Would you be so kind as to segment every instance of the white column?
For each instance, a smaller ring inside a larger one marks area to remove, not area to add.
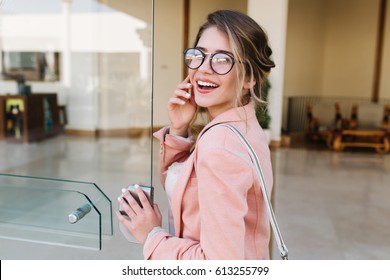
[[[2,59],[3,43],[3,38],[4,34],[3,29],[3,10],[1,8],[4,3],[0,0],[0,75],[3,74],[3,63]]]
[[[276,142],[279,143],[281,139],[282,117],[282,108],[284,87],[285,53],[287,29],[288,0],[248,0],[248,15],[258,22],[261,27],[264,28],[268,35],[271,47],[273,51],[273,59],[276,65],[276,67],[272,69],[269,78],[271,86],[269,94],[269,110],[271,118],[271,122],[270,127],[272,132],[271,137],[272,142]]]
[[[150,78],[150,62],[151,50],[147,47],[143,47],[140,52],[140,75],[141,79],[146,80]]]
[[[2,58],[3,45],[2,43],[3,39],[2,36],[3,38],[2,25],[2,12],[0,8],[0,76],[3,72],[3,67],[2,69],[3,65]],[[0,3],[0,7],[1,9],[1,5]],[[0,1],[1,3],[1,0]]]
[[[69,89],[71,84],[71,62],[70,64],[71,57],[70,34],[70,7],[72,0],[62,0],[62,15],[63,19],[62,24],[62,34],[61,38],[62,42],[62,62],[61,73],[63,86],[66,93]]]

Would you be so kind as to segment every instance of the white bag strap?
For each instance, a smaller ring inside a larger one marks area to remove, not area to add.
[[[288,260],[288,250],[284,242],[280,231],[278,226],[274,212],[268,196],[266,188],[266,184],[260,162],[253,148],[246,139],[237,128],[225,123],[220,123],[214,126],[220,125],[227,127],[233,131],[237,135],[241,141],[246,147],[250,155],[256,171],[260,181],[260,185],[264,200],[267,210],[270,221],[274,234],[281,256],[283,260]]]

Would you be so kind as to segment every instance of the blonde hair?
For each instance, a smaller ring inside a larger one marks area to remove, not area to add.
[[[238,11],[224,10],[219,10],[208,15],[207,20],[200,28],[194,43],[194,47],[196,47],[204,31],[211,27],[215,27],[220,31],[226,34],[228,37],[231,49],[234,55],[238,83],[237,82],[236,95],[233,106],[238,107],[246,105],[251,99],[255,106],[259,106],[264,102],[261,95],[264,82],[270,71],[275,65],[271,58],[272,50],[269,45],[267,35],[261,27],[250,17]],[[249,94],[242,96],[242,91],[244,84],[247,80],[255,82],[254,86],[249,88]],[[194,124],[197,117],[195,117],[190,128]]]
[[[240,88],[236,94],[240,96],[243,85],[247,78],[256,82],[255,86],[250,91],[251,95],[254,100],[261,103],[261,88],[266,77],[275,65],[271,58],[272,50],[269,45],[267,35],[261,27],[250,17],[238,11],[224,10],[220,10],[208,15],[207,20],[199,29],[194,45],[195,48],[200,38],[205,30],[210,27],[216,27],[228,36],[231,48],[233,52],[238,70],[238,77],[239,81],[238,85]],[[235,105],[242,105],[242,102],[239,102]]]

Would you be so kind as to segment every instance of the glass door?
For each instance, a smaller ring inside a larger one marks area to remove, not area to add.
[[[62,108],[65,136],[60,135],[37,143],[13,144],[4,144],[9,123],[0,113],[0,174],[0,211],[0,258],[29,259],[79,259],[142,259],[142,251],[139,246],[128,243],[119,232],[117,219],[113,213],[117,208],[116,200],[122,188],[133,183],[152,184],[152,65],[153,1],[125,0],[14,0],[0,2],[0,111],[5,109],[5,96],[20,98],[22,94],[18,90],[18,78],[23,77],[24,84],[31,87],[30,95],[46,93],[57,94],[58,105]],[[29,57],[36,58],[39,53],[39,60],[25,61]],[[33,119],[38,113],[30,108]],[[71,180],[48,179],[50,178],[63,178]]]
[[[27,241],[71,247],[100,250],[102,245],[102,237],[113,235],[112,222],[112,207],[110,199],[94,184],[81,182],[39,178],[0,174],[0,237],[10,239]]]

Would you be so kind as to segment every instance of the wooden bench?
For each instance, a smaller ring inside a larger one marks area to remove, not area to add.
[[[390,145],[388,136],[386,131],[380,130],[341,130],[341,131],[333,135],[333,149],[337,151],[343,150],[347,147],[364,147],[373,148],[379,153],[387,153],[390,149]]]

